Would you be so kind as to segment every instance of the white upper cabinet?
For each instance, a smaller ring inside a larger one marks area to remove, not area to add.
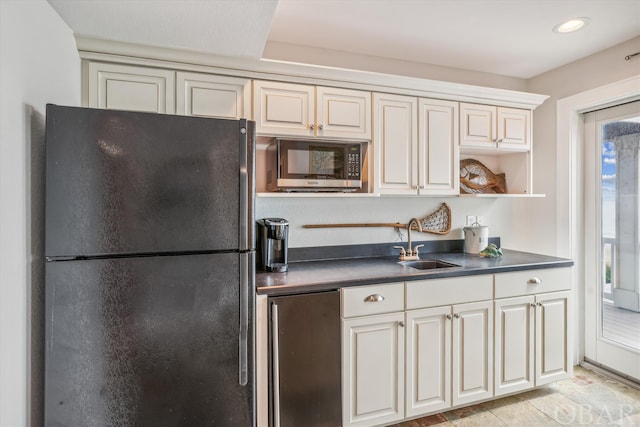
[[[261,134],[304,136],[309,136],[314,134],[313,128],[315,115],[315,90],[314,86],[308,86],[277,82],[253,80],[253,116],[256,123],[256,133]]]
[[[518,150],[526,151],[531,149],[531,111],[527,110],[476,104],[460,103],[460,130],[461,134],[460,141],[460,147],[471,147],[491,149]]]
[[[250,111],[250,102],[251,91],[249,90],[250,80],[246,79],[200,73],[176,72],[177,86],[176,100],[177,104],[177,114],[181,115],[235,119],[249,117]]]
[[[442,195],[453,195],[459,193],[459,167],[458,132],[459,110],[457,102],[426,99],[420,98],[419,105],[418,160],[419,182],[419,194]]]
[[[316,87],[317,105],[316,113],[317,117],[315,129],[316,135],[326,137],[343,137],[367,140],[371,140],[371,92],[327,87]]]
[[[491,148],[496,147],[497,123],[496,118],[497,110],[495,106],[480,105],[461,103],[460,108],[461,119],[460,124],[461,133],[460,146],[467,146]]]
[[[114,109],[230,119],[249,118],[251,101],[250,80],[246,79],[212,74],[187,72],[158,68],[96,62],[89,62],[85,67],[87,86],[87,106],[95,108]]]
[[[497,128],[498,148],[504,149],[525,150],[531,149],[531,111],[527,110],[499,107],[497,108]]]
[[[371,97],[370,92],[326,87],[320,87],[269,81],[255,80],[253,84],[254,104],[254,116],[258,134],[360,139],[369,140],[371,136]]]
[[[175,113],[175,72],[171,70],[141,67],[127,65],[90,62],[88,66],[88,106],[93,108],[114,109],[171,114]]]
[[[455,195],[459,192],[458,115],[458,103],[398,95],[374,93],[373,97],[374,111],[374,127],[373,142],[375,151],[374,158],[374,191],[383,194],[432,195]]]
[[[418,165],[417,98],[399,95],[374,93],[373,98],[374,121],[375,125],[373,135],[374,157],[374,192],[384,194],[405,194],[416,195],[418,188]]]

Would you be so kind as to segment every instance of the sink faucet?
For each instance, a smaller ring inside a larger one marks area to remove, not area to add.
[[[407,230],[408,242],[406,251],[402,246],[393,246],[400,249],[400,260],[403,261],[414,260],[418,260],[419,256],[418,249],[424,246],[423,244],[417,245],[412,250],[411,229],[414,223],[417,227],[418,231],[422,232],[422,227],[420,222],[417,218],[412,218],[407,225]]]

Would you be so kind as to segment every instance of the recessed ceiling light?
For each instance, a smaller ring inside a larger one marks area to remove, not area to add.
[[[588,24],[590,21],[590,19],[586,17],[576,17],[578,18],[573,18],[565,21],[557,25],[553,28],[553,32],[560,33],[567,33],[571,32],[576,31]]]

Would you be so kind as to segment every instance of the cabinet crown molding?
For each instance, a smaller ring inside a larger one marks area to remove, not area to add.
[[[127,43],[76,35],[76,43],[81,59],[88,60],[131,64],[198,72],[204,72],[248,78],[320,85],[366,90],[440,99],[529,109],[533,110],[543,103],[549,96],[539,94],[411,77],[371,72],[261,59],[225,57],[199,52],[162,47]]]

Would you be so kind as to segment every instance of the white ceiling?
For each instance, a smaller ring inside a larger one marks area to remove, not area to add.
[[[597,52],[640,35],[640,0],[83,0],[48,0],[76,34],[128,42],[189,49],[221,55],[260,58],[266,43],[285,43],[484,72],[523,78],[529,78]],[[573,17],[589,17],[592,21],[579,32],[567,34],[554,34],[551,29],[563,20]]]

